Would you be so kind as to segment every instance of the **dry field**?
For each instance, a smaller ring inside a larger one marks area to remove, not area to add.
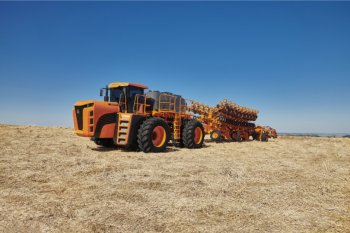
[[[350,139],[297,137],[284,137],[265,143],[258,142],[228,143],[219,144],[207,142],[205,148],[197,150],[171,148],[167,153],[153,154],[99,148],[88,139],[75,136],[71,129],[27,126],[14,126],[0,125],[0,232],[350,232]]]

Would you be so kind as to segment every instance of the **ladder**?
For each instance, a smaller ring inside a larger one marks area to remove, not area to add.
[[[174,135],[174,139],[175,141],[179,141],[181,136],[180,137],[181,131],[181,119],[180,114],[176,113],[178,114],[175,114],[174,122],[173,127],[174,133],[173,131]]]
[[[128,138],[130,130],[131,120],[131,114],[123,113],[119,113],[118,121],[118,125],[117,138],[116,143],[119,145],[126,145],[128,142]]]

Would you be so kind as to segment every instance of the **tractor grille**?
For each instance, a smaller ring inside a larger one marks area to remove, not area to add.
[[[80,130],[84,129],[83,128],[83,110],[84,108],[93,106],[93,103],[89,103],[91,104],[88,104],[80,106],[75,106],[75,110],[77,121],[79,131]]]

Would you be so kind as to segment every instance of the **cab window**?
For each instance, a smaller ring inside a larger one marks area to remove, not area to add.
[[[143,89],[134,87],[130,87],[128,95],[129,98],[134,99],[137,94],[143,95],[144,91]]]
[[[133,110],[134,103],[135,99],[135,97],[137,94],[142,95],[144,94],[144,89],[135,87],[129,87],[129,89],[127,93],[127,99],[128,105],[127,110],[128,112],[132,112]]]
[[[119,102],[119,99],[122,92],[123,92],[121,88],[112,88],[114,89],[110,89],[110,102]]]

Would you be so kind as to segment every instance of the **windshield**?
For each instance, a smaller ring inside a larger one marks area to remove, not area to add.
[[[110,89],[110,102],[119,102],[119,99],[122,92],[122,89],[120,88],[112,88],[114,89]]]

